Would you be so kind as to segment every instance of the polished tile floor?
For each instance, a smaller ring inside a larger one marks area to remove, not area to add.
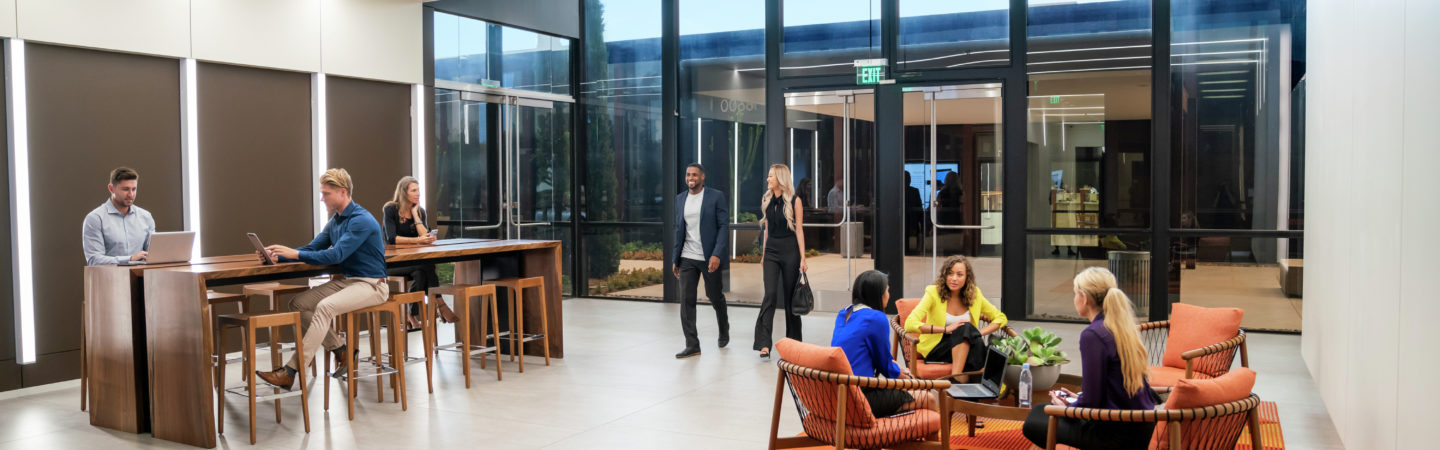
[[[409,412],[402,412],[398,403],[376,403],[373,378],[361,384],[355,421],[346,421],[344,397],[334,396],[329,414],[323,411],[318,383],[310,404],[312,432],[306,435],[296,400],[285,399],[284,422],[276,425],[270,404],[261,403],[258,412],[258,445],[249,445],[244,399],[233,397],[227,405],[226,434],[219,438],[219,448],[355,448],[736,449],[765,448],[777,371],[774,363],[763,364],[750,349],[757,308],[731,308],[732,341],[728,349],[715,348],[716,326],[711,310],[702,304],[699,315],[703,355],[678,361],[672,357],[682,346],[675,304],[577,299],[565,301],[566,358],[545,367],[541,358],[530,357],[522,375],[514,364],[504,365],[504,381],[495,381],[492,363],[485,372],[474,366],[473,387],[466,391],[455,354],[446,353],[438,360],[435,393],[427,396],[422,365],[412,365],[408,371]],[[163,441],[89,426],[87,415],[78,410],[78,381],[0,394],[0,450],[70,448],[194,448]],[[1277,401],[1288,449],[1341,449],[1333,425],[1300,358],[1299,336],[1251,334],[1250,343],[1251,366],[1260,373],[1255,390],[1263,399]],[[828,343],[835,315],[816,312],[804,319],[804,333],[809,341]],[[1064,349],[1075,353],[1080,325],[1016,323],[1017,327],[1043,326],[1065,337]],[[800,432],[798,418],[787,394],[779,428],[785,436]],[[776,320],[776,336],[783,336],[783,320]],[[1079,364],[1070,364],[1064,370],[1078,372]],[[410,340],[418,351],[419,339]]]

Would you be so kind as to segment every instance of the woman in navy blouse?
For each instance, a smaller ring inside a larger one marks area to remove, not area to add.
[[[1155,408],[1155,395],[1147,381],[1148,356],[1139,336],[1130,299],[1117,287],[1114,275],[1103,267],[1090,267],[1075,277],[1073,302],[1078,314],[1092,321],[1081,333],[1082,394],[1077,395],[1065,389],[1051,391],[1051,404],[1076,407],[1131,410],[1151,410]],[[1059,418],[1057,431],[1058,443],[1082,449],[1147,449],[1154,427],[1154,422],[1132,423]],[[1043,410],[1047,403],[1036,402],[1023,427],[1023,435],[1037,446],[1045,447],[1049,419]]]
[[[895,362],[889,348],[890,330],[887,316],[883,311],[889,299],[888,278],[884,273],[874,270],[863,272],[857,279],[852,290],[852,305],[837,315],[831,346],[842,347],[852,367],[852,374],[861,377],[911,378],[908,370],[901,369]],[[918,408],[937,410],[936,399],[932,391],[912,391],[866,387],[862,390],[875,417],[886,417]]]

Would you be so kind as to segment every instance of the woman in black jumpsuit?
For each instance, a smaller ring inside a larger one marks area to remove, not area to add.
[[[808,269],[805,259],[803,220],[803,210],[801,199],[795,196],[791,183],[791,172],[785,164],[776,164],[771,166],[767,180],[768,190],[762,197],[764,238],[763,275],[765,292],[757,322],[753,349],[759,351],[761,358],[769,359],[771,348],[774,310],[779,306],[785,318],[786,337],[802,341],[801,317],[790,312],[791,300],[799,274]]]

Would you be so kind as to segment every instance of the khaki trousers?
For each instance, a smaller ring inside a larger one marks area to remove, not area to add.
[[[334,322],[339,315],[385,302],[389,295],[389,286],[385,278],[363,278],[355,277],[330,281],[293,297],[290,303],[291,310],[299,312],[303,331],[302,345],[306,361],[298,361],[298,355],[293,355],[288,364],[292,369],[300,370],[314,358],[322,344],[327,351],[332,351],[344,344],[335,331]]]

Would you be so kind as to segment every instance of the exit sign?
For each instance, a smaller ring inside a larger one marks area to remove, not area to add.
[[[881,83],[884,79],[884,66],[869,66],[856,68],[856,84],[863,85],[871,85]]]
[[[854,66],[856,69],[856,84],[861,85],[887,84],[885,77],[885,70],[888,64],[886,59],[881,58],[879,59],[863,59],[854,61]]]

